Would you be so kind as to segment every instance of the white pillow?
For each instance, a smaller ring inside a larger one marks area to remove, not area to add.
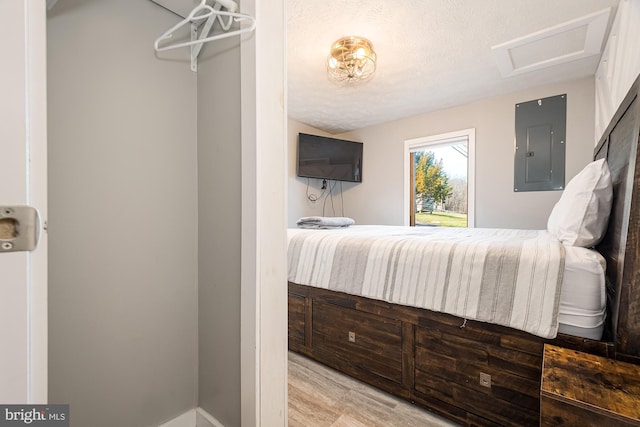
[[[611,177],[609,169],[605,159],[600,159],[589,164],[568,183],[560,199],[554,207],[548,219],[547,228],[550,233],[554,235],[567,246],[593,247],[600,242],[606,231],[613,197]]]

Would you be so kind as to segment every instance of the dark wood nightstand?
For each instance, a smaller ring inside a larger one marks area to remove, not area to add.
[[[588,354],[551,345],[545,345],[542,374],[541,395],[541,426],[547,426],[640,426],[640,366]]]

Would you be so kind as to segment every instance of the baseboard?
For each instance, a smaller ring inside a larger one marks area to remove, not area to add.
[[[202,408],[198,407],[199,408],[192,409],[173,419],[157,427],[224,427],[224,425]]]
[[[224,425],[206,411],[199,406],[196,410],[196,427],[224,427]]]
[[[179,416],[159,426],[160,427],[193,427],[197,425],[196,409],[192,409]]]

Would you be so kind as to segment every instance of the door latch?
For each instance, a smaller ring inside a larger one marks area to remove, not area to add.
[[[0,253],[5,252],[32,251],[37,247],[40,231],[40,218],[38,212],[35,208],[28,206],[0,206]]]

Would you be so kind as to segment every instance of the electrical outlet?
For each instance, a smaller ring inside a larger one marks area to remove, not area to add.
[[[491,375],[484,373],[480,372],[480,382],[479,380],[480,385],[484,387],[491,388]]]
[[[356,339],[355,334],[355,332],[353,332],[349,331],[348,336],[349,343],[350,342],[355,343]]]

